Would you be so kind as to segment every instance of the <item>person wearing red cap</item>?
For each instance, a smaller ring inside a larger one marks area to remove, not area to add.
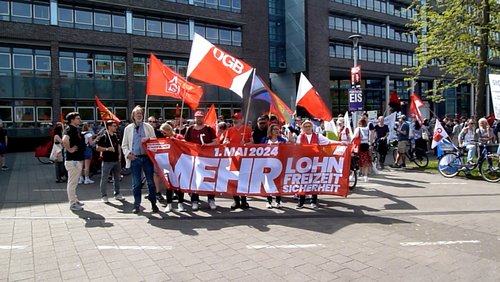
[[[195,123],[191,126],[186,130],[185,139],[186,141],[194,143],[201,145],[218,145],[218,139],[214,129],[204,123],[205,112],[199,110],[194,113]],[[192,210],[196,212],[199,208],[199,195],[194,192],[191,196]],[[216,210],[215,195],[211,194],[212,195],[208,195],[208,203],[211,210]]]
[[[228,144],[230,146],[238,146],[243,145],[249,143],[253,143],[251,138],[252,130],[249,126],[244,126],[241,112],[237,112],[232,115],[233,122],[233,126],[228,129],[225,133],[224,140],[224,144]],[[231,209],[241,208],[245,209],[249,208],[247,201],[246,196],[233,196],[234,202],[231,206]]]

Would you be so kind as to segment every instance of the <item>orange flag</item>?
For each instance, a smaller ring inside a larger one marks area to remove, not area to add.
[[[98,107],[101,118],[102,121],[105,122],[108,120],[113,120],[117,123],[119,124],[120,123],[120,119],[113,114],[108,108],[104,106],[97,96],[95,96],[95,100]]]
[[[204,123],[209,126],[213,128],[215,131],[217,128],[217,117],[216,110],[214,104],[212,104],[207,113],[205,116],[205,118]]]
[[[146,90],[146,95],[161,96],[166,96],[182,100],[183,98],[188,106],[195,111],[203,94],[202,87],[189,82],[165,65],[151,53],[150,58],[150,62]]]

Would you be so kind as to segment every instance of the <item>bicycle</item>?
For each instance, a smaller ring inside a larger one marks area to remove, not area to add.
[[[46,143],[46,144],[38,146],[35,149],[35,156],[41,164],[52,164],[55,162],[49,159],[53,144],[52,141],[50,141]]]
[[[438,161],[438,169],[441,175],[448,178],[454,177],[463,171],[467,177],[471,175],[471,171],[478,168],[481,175],[487,182],[496,182],[500,181],[499,157],[495,154],[488,154],[488,145],[477,142],[475,142],[478,155],[477,162],[468,163],[466,160],[467,155],[465,147],[456,147],[453,151],[443,154]]]
[[[421,148],[417,147],[413,149],[410,144],[409,149],[405,150],[405,154],[406,158],[416,164],[418,167],[423,168],[427,167],[429,162],[429,158],[428,158],[426,150],[425,150]],[[396,163],[398,150],[397,146],[397,144],[393,150],[393,153],[394,163]]]

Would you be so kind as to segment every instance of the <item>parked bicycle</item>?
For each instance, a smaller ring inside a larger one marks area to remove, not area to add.
[[[406,159],[415,163],[418,167],[423,168],[427,167],[429,162],[429,158],[428,158],[426,150],[423,149],[418,147],[414,148],[413,149],[411,145],[409,145],[405,151]],[[392,151],[394,162],[396,162],[397,158],[398,149],[396,144]]]
[[[472,142],[476,144],[476,149],[478,154],[478,158],[476,162],[467,163],[466,147],[459,147],[450,152],[443,154],[438,161],[438,169],[441,175],[448,178],[454,177],[461,172],[464,172],[466,176],[470,176],[472,171],[479,167],[479,172],[483,179],[489,182],[496,182],[500,181],[500,172],[499,165],[500,157],[495,153],[489,153],[489,150],[493,152],[495,145],[488,145],[477,142]]]

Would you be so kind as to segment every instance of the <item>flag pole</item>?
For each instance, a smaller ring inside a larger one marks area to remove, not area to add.
[[[148,116],[147,108],[148,100],[148,96],[150,95],[146,94],[145,101],[144,115],[144,119],[147,119],[148,118],[147,114]]]
[[[246,134],[246,130],[247,126],[248,118],[252,96],[250,93],[247,107],[244,122],[244,127],[242,139],[244,141],[245,136]],[[253,72],[252,79],[250,87],[250,92],[252,91],[252,89],[254,81],[255,75],[255,69],[254,67]]]

